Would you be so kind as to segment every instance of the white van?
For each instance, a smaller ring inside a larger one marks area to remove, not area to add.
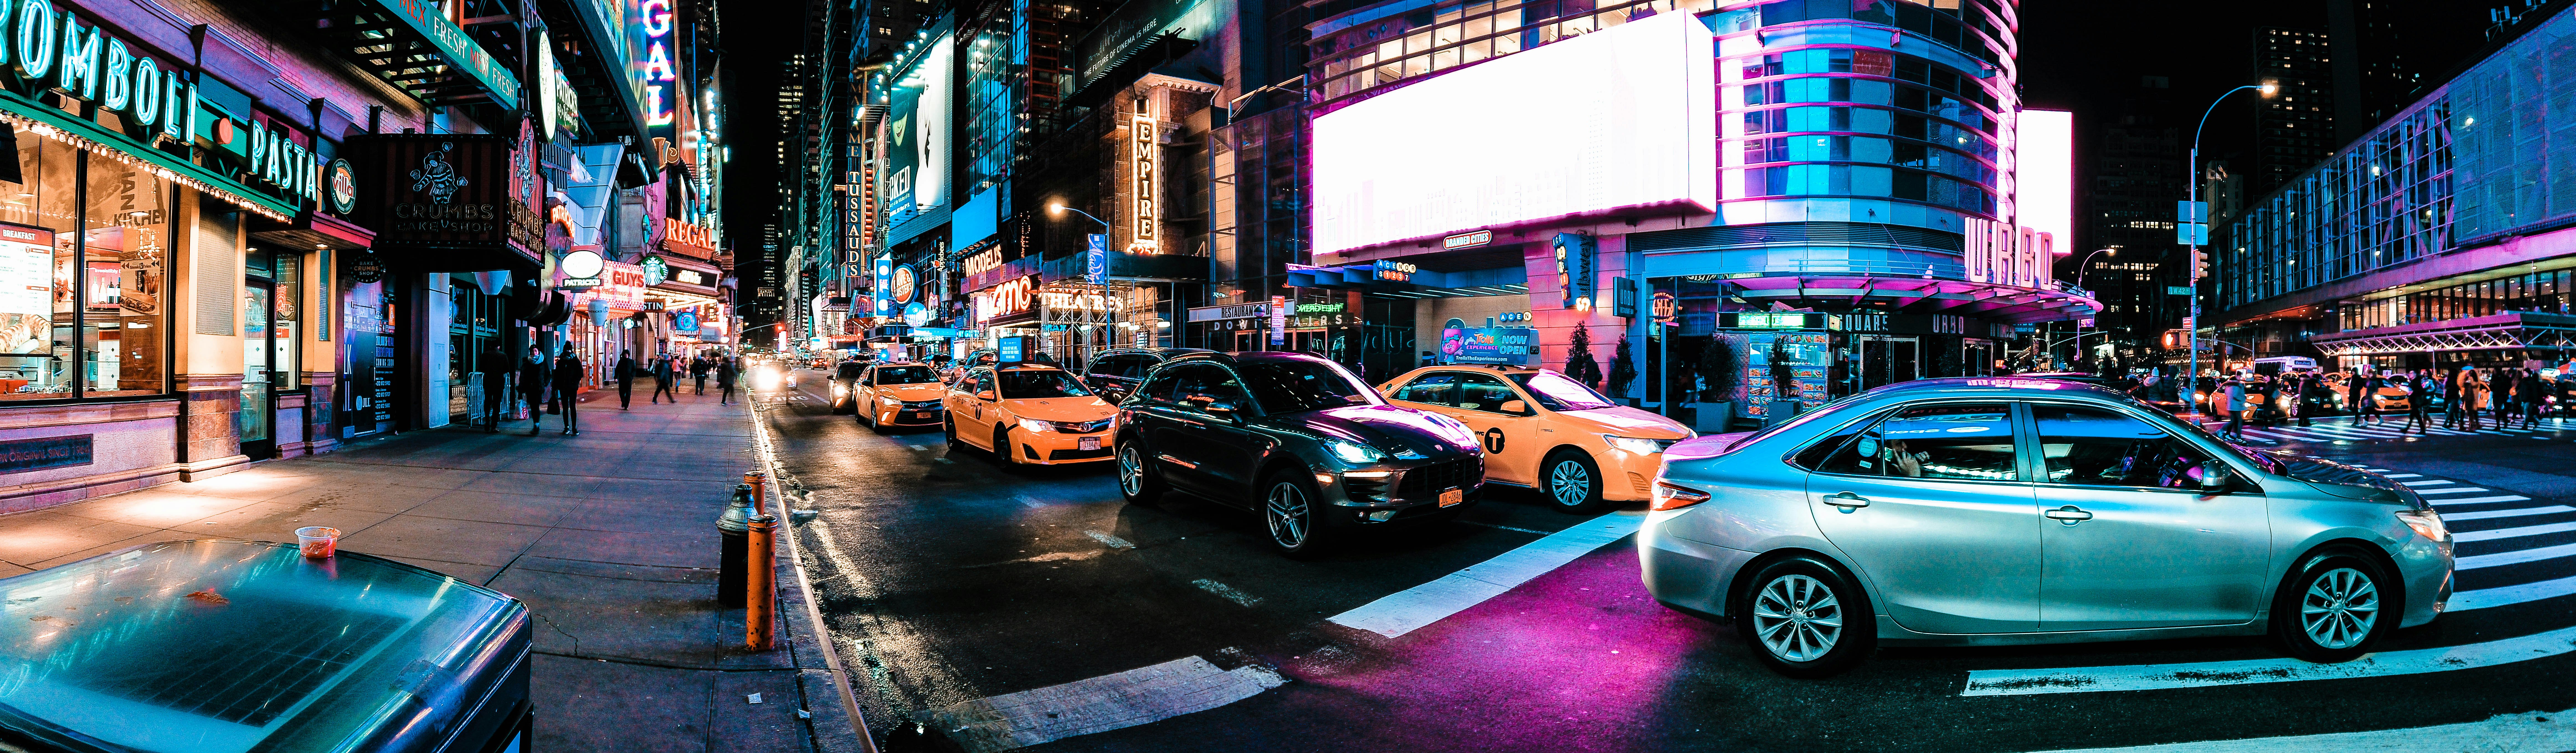
[[[2277,377],[2286,373],[2317,372],[2318,366],[2314,359],[2302,356],[2274,356],[2254,359],[2253,372],[2266,377]]]

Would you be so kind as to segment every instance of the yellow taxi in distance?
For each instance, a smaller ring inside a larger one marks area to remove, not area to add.
[[[1048,465],[1111,460],[1111,438],[1117,415],[1116,407],[1091,393],[1075,376],[1059,368],[1033,364],[998,364],[971,367],[947,390],[946,433],[951,447],[970,446],[992,451],[1007,463]]]
[[[1676,421],[1643,410],[1619,405],[1583,384],[1554,371],[1523,367],[1450,365],[1421,368],[1381,385],[1380,392],[1396,404],[1442,413],[1462,421],[1479,436],[1487,456],[1486,481],[1536,488],[1562,512],[1589,513],[1608,509],[1614,502],[1650,500],[1664,449],[1695,434]]]
[[[902,426],[927,426],[941,423],[945,389],[936,371],[924,364],[895,363],[870,365],[849,387],[835,381],[835,392],[851,392],[854,411],[874,427],[881,429]]]

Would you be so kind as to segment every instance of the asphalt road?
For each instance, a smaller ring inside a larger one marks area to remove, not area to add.
[[[1855,671],[1819,682],[1785,679],[1759,667],[1731,628],[1673,612],[1651,601],[1639,582],[1633,537],[1621,538],[1398,638],[1343,626],[1330,618],[1495,560],[1587,521],[1547,510],[1533,494],[1503,490],[1445,527],[1371,532],[1317,562],[1288,561],[1266,551],[1254,516],[1203,499],[1141,509],[1120,503],[1109,466],[1011,470],[973,449],[950,452],[938,429],[883,434],[824,408],[822,372],[803,370],[800,393],[764,409],[787,481],[821,514],[794,530],[872,731],[886,751],[997,750],[1030,743],[1038,750],[2042,750],[2405,729],[2503,718],[2505,740],[2554,713],[2576,708],[2576,421],[2535,431],[2399,437],[2336,420],[2267,438],[2296,450],[2388,469],[2441,503],[2464,557],[2451,612],[2429,625],[2401,631],[2369,659],[2328,669],[2291,662],[2258,638],[1993,648],[1884,649]],[[2143,676],[2153,689],[2113,690]]]

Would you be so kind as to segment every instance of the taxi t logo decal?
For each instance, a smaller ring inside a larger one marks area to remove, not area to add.
[[[1484,432],[1483,443],[1488,453],[1502,453],[1505,446],[1505,435],[1500,427],[1493,427]]]

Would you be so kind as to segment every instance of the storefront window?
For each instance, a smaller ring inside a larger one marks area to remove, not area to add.
[[[68,146],[24,130],[15,134],[15,164],[0,163],[0,400],[33,400],[162,394],[166,381],[165,322],[170,194],[165,181],[109,159],[91,158]],[[84,176],[90,189],[82,202]]]

